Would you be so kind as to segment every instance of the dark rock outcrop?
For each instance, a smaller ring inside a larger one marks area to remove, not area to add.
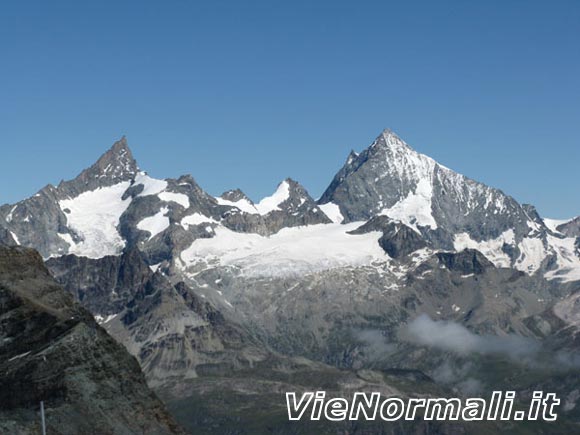
[[[485,270],[496,267],[480,252],[473,249],[466,249],[458,253],[439,252],[436,255],[441,263],[450,270],[459,272],[465,274],[482,274]]]
[[[37,409],[41,400],[45,403],[48,433],[55,434],[175,434],[181,432],[158,399],[148,388],[138,363],[94,321],[92,315],[78,304],[53,280],[38,254],[34,250],[18,247],[0,247],[0,382],[0,433],[39,434],[40,421]]]
[[[580,237],[580,216],[570,221],[563,224],[559,225],[556,229],[562,233],[570,237]]]
[[[76,256],[72,254],[47,260],[46,265],[57,281],[79,302],[92,313],[104,316],[118,313],[124,309],[131,298],[145,287],[146,283],[150,280],[153,273],[145,261],[141,252],[135,248],[126,250],[121,256],[107,256],[97,259]]]
[[[17,244],[9,230],[0,227],[0,246],[13,246]]]
[[[376,216],[371,219],[360,227],[355,230],[350,232],[350,234],[362,234],[374,231],[381,231],[383,234],[378,241],[379,244],[388,255],[393,258],[398,259],[427,246],[427,243],[421,235],[414,230],[403,224],[394,221],[386,216]]]

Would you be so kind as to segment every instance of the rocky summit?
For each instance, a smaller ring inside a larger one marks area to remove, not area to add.
[[[526,400],[534,388],[555,390],[565,401],[558,427],[563,430],[580,423],[578,331],[578,295],[580,291],[580,238],[578,218],[562,222],[540,216],[532,205],[522,204],[505,193],[457,173],[413,149],[389,129],[384,131],[362,152],[352,152],[317,201],[295,179],[283,179],[272,195],[255,202],[236,187],[214,198],[189,175],[157,180],[138,167],[124,137],[75,179],[44,188],[28,199],[0,207],[0,245],[18,245],[38,249],[49,271],[74,299],[90,311],[96,322],[136,357],[147,379],[179,422],[194,433],[264,433],[274,426],[278,433],[306,433],[285,423],[283,391],[315,386],[338,392],[359,385],[410,396],[434,394],[485,394],[510,384]],[[411,431],[486,433],[490,427],[413,427]],[[368,428],[341,427],[350,433],[377,433]],[[510,423],[504,430],[525,433],[529,428]],[[317,433],[336,433],[336,427],[322,425]],[[232,398],[227,413],[219,405],[225,396]],[[442,340],[440,333],[451,330],[460,332]],[[384,433],[397,433],[397,426],[384,426]]]

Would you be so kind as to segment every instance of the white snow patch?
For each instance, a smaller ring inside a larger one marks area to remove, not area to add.
[[[437,230],[437,224],[432,214],[432,185],[430,179],[424,178],[418,182],[414,193],[409,193],[407,197],[401,200],[391,207],[381,211],[380,215],[385,215],[395,220],[397,220],[412,228],[419,233],[417,226],[427,226]]]
[[[20,242],[17,236],[14,232],[10,231],[10,233],[12,237],[17,245],[20,245]]]
[[[536,272],[547,255],[547,251],[544,247],[543,241],[539,238],[532,238],[526,237],[519,243],[518,247],[521,253],[519,258],[516,260],[515,267],[519,270],[523,271],[529,274]]]
[[[117,227],[120,217],[130,204],[130,197],[122,201],[122,196],[131,183],[123,182],[116,185],[82,193],[77,197],[60,201],[59,205],[63,213],[67,208],[70,212],[66,213],[68,227],[78,234],[82,240],[78,244],[72,243],[69,249],[69,253],[92,258],[98,258],[108,255],[117,255],[125,247],[125,242],[117,231]]]
[[[162,263],[156,263],[158,264],[150,265],[149,267],[152,272],[155,273],[158,269]]]
[[[236,207],[243,212],[251,214],[256,214],[259,212],[256,208],[251,202],[244,198],[234,202],[234,201],[227,200],[220,197],[215,197],[216,201],[221,205]]]
[[[14,361],[14,360],[22,358],[30,354],[32,352],[30,351],[23,353],[15,356],[9,359],[8,362]]]
[[[162,201],[169,202],[173,202],[177,203],[181,205],[186,209],[188,209],[190,205],[189,199],[186,194],[170,192],[164,191],[166,192],[159,193],[158,196]]]
[[[286,181],[282,181],[284,182],[280,183],[275,193],[271,196],[264,198],[255,206],[259,214],[265,215],[275,210],[279,210],[279,205],[288,199],[290,194],[289,187],[289,183]]]
[[[109,322],[115,318],[118,314],[117,312],[117,314],[113,314],[109,315],[106,317],[104,317],[98,314],[94,316],[95,320],[99,325],[108,323]]]
[[[13,219],[13,214],[17,207],[18,207],[18,203],[17,205],[14,205],[13,207],[5,218],[6,222],[10,223]]]
[[[140,172],[135,179],[135,185],[143,185],[145,189],[137,196],[146,196],[159,194],[167,188],[167,183],[165,180],[161,180],[150,177],[144,172]]]
[[[507,254],[502,251],[503,244],[514,245],[515,243],[515,234],[513,230],[509,229],[500,235],[498,238],[480,242],[471,239],[468,233],[462,233],[455,235],[454,244],[454,249],[457,251],[462,251],[465,249],[475,249],[479,251],[497,267],[510,267],[511,260]]]
[[[74,247],[72,246],[76,245],[72,237],[69,233],[58,233],[56,234],[70,246],[68,247]]]
[[[557,229],[557,227],[563,224],[570,222],[572,219],[560,220],[556,219],[544,218],[544,222],[546,226],[547,227],[554,232],[559,233]]]
[[[389,258],[382,250],[377,242],[381,234],[376,232],[360,235],[351,235],[346,233],[357,228],[363,223],[357,222],[344,225],[338,224],[322,224],[282,229],[277,233],[269,237],[246,233],[238,233],[219,226],[215,229],[216,235],[210,239],[198,239],[187,249],[181,253],[181,258],[187,267],[201,262],[240,267],[246,276],[279,276],[300,275],[339,267],[368,265],[374,261],[384,261]]]
[[[146,231],[150,233],[149,240],[169,227],[170,223],[169,219],[166,215],[169,211],[167,207],[163,207],[159,212],[152,216],[147,217],[140,221],[137,225],[138,229]]]
[[[562,239],[548,235],[548,243],[557,255],[557,269],[552,271],[547,272],[544,276],[549,280],[558,279],[563,282],[568,282],[580,280],[580,258],[576,255],[577,249],[575,245],[577,239],[573,238],[564,238]]]
[[[332,222],[337,223],[341,223],[344,219],[343,215],[341,214],[339,206],[331,202],[324,204],[318,206],[323,212]]]
[[[184,217],[181,221],[181,225],[187,230],[190,225],[199,225],[205,223],[218,223],[212,218],[197,212],[190,215]]]

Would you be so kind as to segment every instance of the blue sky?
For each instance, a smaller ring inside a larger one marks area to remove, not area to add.
[[[542,215],[563,218],[580,214],[580,184],[578,180],[580,153],[580,1],[407,1],[403,2],[271,1],[243,2],[138,1],[64,2],[3,2],[0,8],[0,142],[1,146],[0,203],[18,201],[49,183],[76,176],[124,133],[141,167],[155,177],[173,177],[190,172],[212,195],[239,186],[254,199],[270,194],[281,179],[290,176],[301,182],[315,197],[321,194],[350,151],[364,148],[387,126],[416,148],[459,172],[502,189],[522,202],[535,203]]]

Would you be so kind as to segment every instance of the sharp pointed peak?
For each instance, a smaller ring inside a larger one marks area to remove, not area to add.
[[[403,140],[392,130],[386,127],[381,133],[375,140],[371,146],[371,148],[403,148],[411,150],[412,148]]]
[[[287,177],[280,183],[279,184],[279,185],[283,183],[287,183],[288,185],[292,187],[297,186],[301,186],[301,184],[295,180],[289,177]]]
[[[126,135],[122,135],[120,139],[114,142],[113,147],[117,146],[118,145],[122,145],[127,146],[127,140]]]
[[[69,196],[73,196],[88,190],[93,190],[97,188],[113,185],[123,181],[130,181],[134,179],[139,172],[138,166],[128,145],[126,137],[122,136],[119,140],[115,141],[111,147],[103,154],[99,158],[93,165],[83,171],[74,179],[70,181],[61,182],[58,187],[62,192]]]
[[[309,195],[305,187],[300,183],[292,178],[287,177],[278,184],[276,191],[287,191],[294,195],[305,196],[309,196]]]
[[[115,141],[111,147],[100,157],[97,163],[102,160],[109,160],[113,159],[120,160],[134,160],[131,150],[130,150],[126,136],[123,135],[119,140]]]
[[[353,150],[352,149],[347,157],[345,165],[350,165],[359,157],[360,153],[358,153]]]
[[[115,141],[111,147],[103,154],[100,157],[91,167],[84,171],[81,175],[85,174],[85,177],[90,177],[107,179],[111,179],[117,181],[125,181],[133,179],[139,172],[138,166],[128,145],[126,137],[122,136],[119,140]]]

